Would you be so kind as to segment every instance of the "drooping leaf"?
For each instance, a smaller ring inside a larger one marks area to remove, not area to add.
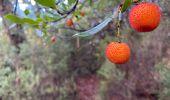
[[[35,1],[43,6],[55,9],[56,7],[56,5],[55,0],[35,0]]]
[[[133,0],[124,0],[121,11],[122,12],[126,11],[128,7],[132,4]]]
[[[103,29],[104,27],[108,25],[108,23],[112,21],[112,18],[108,17],[110,18],[105,19],[103,22],[91,29],[86,31],[77,33],[74,35],[72,36],[75,37],[84,37],[93,35],[97,33]]]

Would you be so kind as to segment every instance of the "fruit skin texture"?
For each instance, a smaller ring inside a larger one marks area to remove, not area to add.
[[[106,56],[108,59],[109,60],[113,63],[118,64],[123,64],[127,62],[129,60],[130,56],[130,49],[128,45],[129,44],[124,43],[112,42],[111,43],[107,45],[105,55],[106,53]]]
[[[73,25],[73,20],[71,18],[67,20],[67,26],[72,27]]]
[[[139,5],[133,7],[130,12],[129,15],[129,23],[131,27],[135,30],[139,32],[149,32],[154,30],[159,25],[161,17],[161,13],[160,8],[157,4],[153,3],[142,2],[144,3],[140,3]]]
[[[51,41],[52,43],[56,42],[56,37],[54,35],[52,38],[51,36]]]

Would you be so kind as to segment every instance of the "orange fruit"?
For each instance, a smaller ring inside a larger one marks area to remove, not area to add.
[[[153,3],[152,3],[145,2],[141,3],[137,5],[132,8],[129,14],[129,23],[131,27],[135,30],[139,32],[148,32],[152,31],[156,28],[157,28],[160,22],[161,14],[160,8],[157,4]]]
[[[52,43],[56,42],[56,37],[54,35],[52,38],[51,36],[51,41]]]
[[[106,53],[106,57],[109,58],[107,59],[113,63],[118,64],[123,64],[127,62],[129,60],[130,56],[130,49],[128,45],[129,44],[124,43],[112,42],[111,43],[107,45],[105,55]]]
[[[73,20],[71,18],[67,20],[67,26],[72,27],[73,25]]]
[[[85,12],[81,11],[80,14],[82,17],[85,16]]]

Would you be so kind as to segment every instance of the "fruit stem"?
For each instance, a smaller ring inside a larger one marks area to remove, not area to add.
[[[80,47],[80,40],[78,36],[76,42],[77,40],[77,49],[81,48]]]
[[[120,26],[121,14],[121,5],[118,9],[118,14],[117,27],[117,34],[118,42],[121,42],[121,37],[120,30]]]

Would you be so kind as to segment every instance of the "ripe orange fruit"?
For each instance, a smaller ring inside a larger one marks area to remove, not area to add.
[[[160,8],[157,4],[153,3],[149,3],[146,2],[142,3],[141,3],[137,5],[132,8],[129,14],[129,23],[131,27],[135,30],[139,32],[148,32],[152,31],[158,26],[160,22],[161,14]]]
[[[70,28],[71,27],[73,26],[73,22],[71,18],[67,20],[67,24]]]
[[[82,17],[85,16],[85,12],[81,11],[80,14]]]
[[[129,44],[124,43],[112,42],[111,43],[107,45],[105,55],[106,53],[106,56],[108,59],[109,60],[113,63],[118,64],[123,64],[127,62],[129,60],[130,56],[130,49],[128,45]]]
[[[52,38],[51,36],[51,41],[52,43],[56,42],[56,37],[54,35]]]

